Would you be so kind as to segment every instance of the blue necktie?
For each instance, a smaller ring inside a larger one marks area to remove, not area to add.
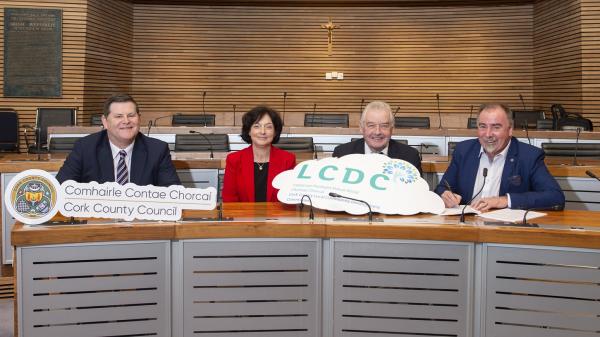
[[[128,177],[128,171],[126,163],[126,158],[127,154],[125,150],[118,151],[120,156],[117,168],[117,173],[116,182],[121,185],[127,184],[129,180]]]

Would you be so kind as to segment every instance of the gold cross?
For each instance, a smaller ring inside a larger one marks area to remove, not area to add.
[[[333,30],[341,28],[340,26],[334,24],[331,17],[329,17],[329,20],[327,24],[322,24],[321,27],[323,29],[327,29],[328,33],[328,55],[332,55],[333,39]]]

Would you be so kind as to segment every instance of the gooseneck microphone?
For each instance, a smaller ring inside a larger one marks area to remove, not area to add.
[[[330,196],[336,198],[341,198],[350,200],[358,202],[365,204],[368,208],[369,211],[368,214],[369,223],[371,223],[373,219],[372,214],[372,210],[370,204],[365,201],[349,197],[340,195],[340,194],[334,192],[330,192],[329,195]]]
[[[531,145],[531,140],[529,136],[528,129],[528,123],[526,122],[525,121],[524,126],[526,135],[529,145]]]
[[[312,121],[311,126],[313,127],[315,126],[315,122],[316,110],[317,105],[318,104],[314,103],[313,108],[312,117]]]
[[[236,126],[236,104],[233,104],[233,126]]]
[[[526,110],[526,108],[523,96],[521,96],[523,95],[519,93],[519,98],[522,104],[523,110]]]
[[[399,107],[398,105],[394,113],[393,114],[393,118],[394,120],[392,122],[394,127],[395,125],[396,116],[400,109],[400,105]]]
[[[436,93],[437,107],[438,112],[439,124],[438,128],[441,129],[442,129],[442,122],[440,106],[440,102],[439,93]]]
[[[365,100],[363,97],[361,100],[360,109],[360,113],[362,114],[364,104]]]
[[[158,122],[159,120],[171,117],[176,116],[182,115],[182,113],[173,113],[175,114],[171,114],[160,116],[156,118],[152,121],[152,125],[155,127],[158,126]]]
[[[472,116],[474,106],[472,105],[471,104],[470,109],[469,119],[473,117]]]
[[[190,130],[189,133],[193,134],[197,134],[201,136],[207,143],[209,147],[210,155],[210,159],[214,159],[214,155],[213,148],[212,144],[209,139],[206,135],[200,132],[194,130]]]
[[[526,210],[523,216],[522,225],[526,226],[527,225],[527,216],[530,211],[545,211],[549,210],[554,211],[559,211],[563,209],[563,206],[561,205],[553,205],[555,206],[546,207],[542,207],[532,208],[526,209]]]
[[[305,195],[302,196],[300,203],[300,210],[302,210],[304,206],[303,201],[305,197],[307,198],[310,204],[309,215],[309,220],[314,220],[314,216],[312,200],[311,200],[310,196],[305,194]]]
[[[204,127],[208,126],[207,125],[206,115],[205,108],[205,103],[206,91],[203,91],[202,102],[203,119],[204,123]]]
[[[483,172],[483,179],[484,177],[483,183],[481,187],[477,193],[465,204],[461,212],[460,221],[460,223],[464,223],[465,221],[465,210],[467,206],[471,204],[471,203],[482,191],[485,185],[488,169],[486,168],[484,168],[482,174]]]
[[[600,178],[595,174],[589,170],[586,170],[585,172],[588,176],[597,180],[600,181]]]
[[[150,131],[153,124],[153,121],[151,120],[149,120],[148,125],[147,134],[148,138],[150,135]]]
[[[285,118],[286,106],[287,92],[284,91],[283,94],[283,106],[282,121],[282,125],[286,124],[285,123]]]
[[[574,166],[578,166],[577,160],[578,146],[579,137],[581,132],[581,128],[578,127],[576,130],[576,139],[574,153],[572,165]]]

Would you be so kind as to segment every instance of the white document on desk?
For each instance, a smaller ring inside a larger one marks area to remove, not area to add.
[[[479,214],[478,216],[488,219],[505,222],[522,222],[526,210],[522,210],[505,208],[485,213]],[[528,220],[544,216],[547,214],[539,212],[532,211],[527,212],[527,220]]]
[[[445,210],[439,215],[461,215],[463,209],[465,205],[460,205],[450,208],[445,208]],[[469,205],[465,208],[464,214],[480,214],[481,212],[473,208]]]

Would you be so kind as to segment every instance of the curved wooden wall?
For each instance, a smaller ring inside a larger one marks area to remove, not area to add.
[[[218,125],[233,125],[233,104],[237,105],[236,126],[240,123],[241,114],[257,103],[266,103],[283,110],[283,93],[287,91],[286,126],[303,125],[303,114],[312,112],[315,102],[318,112],[351,113],[351,125],[357,126],[361,100],[383,99],[400,108],[400,114],[431,116],[433,126],[438,126],[436,94],[440,94],[444,127],[465,127],[471,104],[497,100],[517,105],[519,93],[532,103],[533,85],[532,5],[438,7],[434,6],[384,7],[310,7],[163,5],[141,5],[134,6],[133,91],[143,105],[146,116],[159,116],[171,113],[202,113],[202,94],[206,91],[206,113],[216,113]],[[329,15],[340,28],[334,31],[333,55],[327,53],[327,32],[319,26],[327,22]],[[344,72],[344,81],[325,81],[327,71]]]
[[[378,1],[376,6],[364,0],[318,2],[318,6],[307,0],[290,0],[284,4],[272,1],[176,1],[4,0],[0,7],[63,8],[63,97],[55,99],[1,98],[0,107],[14,108],[19,112],[21,124],[34,124],[35,110],[39,106],[80,107],[79,124],[86,125],[91,114],[99,113],[105,97],[116,90],[134,93],[141,106],[144,122],[169,113],[202,113],[202,93],[206,91],[206,113],[215,113],[219,125],[233,125],[233,104],[237,107],[236,126],[242,114],[255,104],[266,103],[283,110],[283,93],[287,92],[286,125],[302,125],[303,114],[311,112],[316,102],[318,112],[349,112],[352,126],[357,124],[361,100],[386,99],[403,114],[431,116],[433,128],[437,126],[436,93],[440,93],[443,127],[464,127],[470,106],[485,101],[500,100],[520,108],[519,93],[524,96],[528,108],[549,109],[550,103],[563,103],[569,111],[582,112],[600,127],[600,41],[597,37],[600,30],[600,6],[595,0],[491,1],[482,2],[442,1]],[[334,31],[333,55],[327,55],[327,32],[319,26],[327,22],[329,15],[340,28]],[[344,81],[325,81],[324,74],[329,71],[345,72]],[[3,48],[3,37],[0,33],[0,44]],[[0,24],[4,14],[0,9]]]

